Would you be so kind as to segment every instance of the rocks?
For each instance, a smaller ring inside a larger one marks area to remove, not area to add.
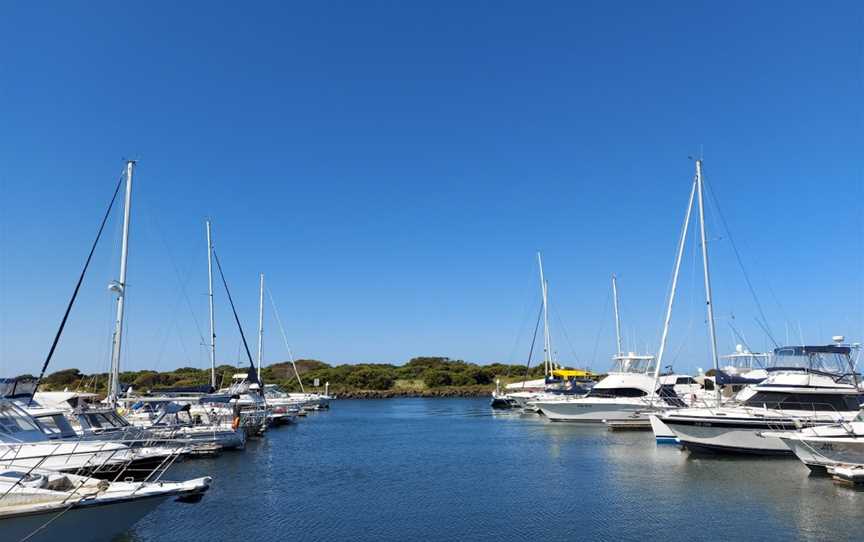
[[[487,396],[491,393],[492,389],[480,389],[471,387],[466,389],[452,388],[435,388],[422,390],[410,389],[368,390],[360,390],[344,391],[335,393],[336,397],[340,399],[379,399],[398,398],[417,397],[436,398],[459,397],[483,397]]]

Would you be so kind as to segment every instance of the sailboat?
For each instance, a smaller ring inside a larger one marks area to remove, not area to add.
[[[130,481],[109,481],[43,469],[11,467],[0,472],[0,531],[4,540],[25,540],[33,542],[51,542],[59,540],[66,542],[96,542],[113,538],[128,530],[130,526],[168,499],[189,503],[197,502],[209,488],[212,478],[204,477],[181,482],[159,481],[134,482]]]
[[[498,409],[520,408],[524,410],[537,411],[533,403],[539,400],[556,400],[574,396],[584,395],[594,383],[589,377],[588,371],[578,370],[569,370],[558,367],[554,360],[548,314],[548,283],[544,274],[542,256],[539,251],[537,255],[542,299],[541,316],[543,323],[543,336],[544,378],[533,381],[525,381],[508,384],[503,394],[500,389],[500,381],[496,383],[496,389],[492,396],[491,407]],[[528,365],[533,351],[533,344],[529,354]]]
[[[843,337],[838,337],[835,345],[805,345],[775,348],[766,379],[741,391],[733,403],[722,404],[720,385],[715,387],[714,404],[696,408],[680,408],[667,411],[658,416],[663,428],[671,431],[682,445],[692,451],[726,452],[765,455],[783,455],[791,453],[788,447],[778,438],[761,434],[767,431],[805,426],[824,425],[850,420],[856,416],[864,396],[859,389],[850,347],[842,344]],[[715,332],[703,198],[702,161],[696,160],[696,172],[693,189],[698,197],[701,248],[710,344],[715,375],[721,373]]]

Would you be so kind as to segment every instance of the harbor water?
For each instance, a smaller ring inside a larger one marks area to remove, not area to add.
[[[214,485],[198,505],[161,506],[120,539],[129,542],[268,540],[317,541],[421,541],[632,540],[861,540],[864,532],[859,516],[864,507],[864,492],[834,485],[828,477],[813,477],[797,459],[693,456],[673,445],[656,445],[650,432],[610,432],[604,427],[552,423],[539,416],[492,412],[487,398],[470,399],[335,400],[330,411],[314,413],[296,425],[271,430],[265,439],[250,441],[245,453],[224,452],[220,458],[189,461],[175,466],[167,478],[180,479],[212,474]]]

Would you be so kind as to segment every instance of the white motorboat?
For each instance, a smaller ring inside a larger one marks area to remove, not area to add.
[[[595,385],[586,396],[559,400],[541,400],[528,403],[535,406],[552,421],[561,421],[591,423],[598,423],[614,420],[648,419],[651,409],[651,398],[654,394],[656,387],[654,375],[654,357],[649,355],[639,355],[630,353],[613,357],[613,366],[608,375]]]
[[[722,406],[718,408],[691,408],[674,410],[661,414],[661,419],[676,435],[683,446],[694,451],[731,452],[771,455],[784,455],[792,452],[782,440],[768,433],[779,431],[794,431],[800,428],[834,424],[855,419],[864,398],[854,374],[850,346],[837,344],[822,346],[794,346],[775,349],[767,380],[751,387],[743,400],[739,404]]]
[[[198,445],[211,445],[219,449],[242,449],[246,442],[246,434],[242,429],[233,427],[230,419],[213,415],[210,411],[203,409],[192,412],[192,404],[200,404],[200,398],[188,398],[185,402],[182,398],[142,397],[135,400],[130,406],[130,412],[143,412],[135,417],[135,424],[146,429],[150,437],[158,441],[174,442],[194,447]]]
[[[180,482],[149,482],[109,481],[40,469],[25,469],[3,466],[0,470],[0,532],[4,541],[52,542],[59,540],[66,542],[94,542],[112,539],[125,531],[160,504],[170,499],[185,502],[197,502],[210,487],[211,479],[207,477]]]
[[[119,443],[109,442],[87,442],[77,439],[68,441],[63,438],[71,429],[64,428],[55,432],[44,427],[23,409],[7,399],[0,399],[0,464],[18,468],[30,468],[37,467],[66,472],[116,472],[124,468],[135,457],[129,447]]]
[[[832,467],[842,465],[864,467],[864,411],[860,411],[852,421],[839,423],[835,425],[814,426],[795,431],[762,433],[763,437],[780,439],[800,460],[812,470],[822,470]]]

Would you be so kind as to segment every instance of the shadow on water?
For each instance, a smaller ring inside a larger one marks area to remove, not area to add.
[[[844,540],[861,538],[855,522],[864,504],[864,494],[835,486],[829,479],[809,476],[806,468],[793,459],[763,459],[717,456],[695,456],[670,445],[657,446],[650,432],[608,432],[605,427],[552,423],[536,414],[492,413],[487,398],[471,399],[397,399],[335,402],[332,412],[321,412],[290,427],[274,429],[265,439],[251,442],[245,453],[226,453],[217,459],[192,461],[177,465],[169,477],[175,479],[212,474],[215,486],[198,505],[166,504],[140,522],[123,540],[127,542],[218,541],[275,537],[296,540],[487,540],[491,541],[560,540],[642,540],[653,537],[673,541],[706,540],[719,538],[773,540]]]

